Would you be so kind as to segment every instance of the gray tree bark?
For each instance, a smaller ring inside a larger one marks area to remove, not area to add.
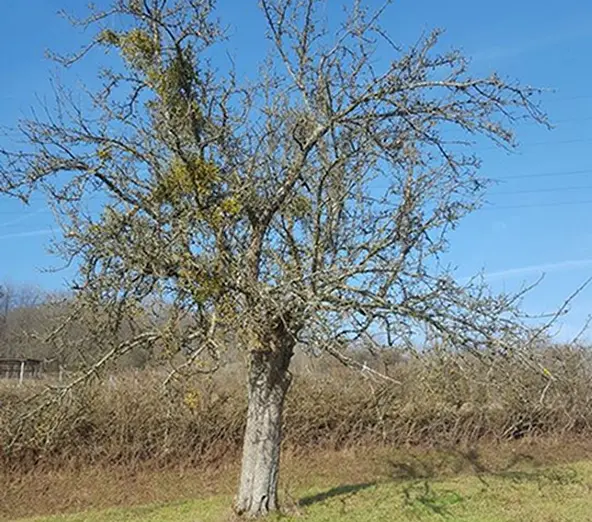
[[[292,351],[292,348],[262,352],[257,351],[251,354],[248,384],[248,408],[246,429],[244,439],[241,476],[238,496],[236,500],[235,509],[238,514],[253,518],[264,516],[278,509],[278,485],[282,431],[282,418],[284,402],[291,380],[288,369]]]

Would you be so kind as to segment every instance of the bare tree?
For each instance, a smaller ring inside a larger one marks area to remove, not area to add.
[[[0,343],[2,343],[6,337],[7,329],[8,314],[11,307],[11,295],[10,288],[6,285],[2,285],[0,288]]]
[[[12,357],[35,356],[40,354],[32,350],[30,343],[26,338],[28,332],[32,332],[42,320],[39,306],[43,303],[45,298],[41,290],[33,286],[5,283],[0,285],[0,355]]]
[[[210,49],[226,42],[214,18],[212,0],[112,0],[111,7],[76,23],[97,29],[87,48],[60,61],[70,67],[90,54],[105,58],[101,89],[74,92],[56,86],[56,103],[38,116],[19,124],[25,147],[1,151],[0,178],[4,192],[26,199],[33,190],[44,190],[60,216],[65,238],[56,248],[68,259],[76,259],[81,269],[74,284],[76,306],[65,325],[84,317],[93,323],[82,342],[94,342],[104,350],[91,364],[93,372],[132,347],[158,343],[166,353],[184,353],[185,361],[175,372],[216,370],[229,338],[248,353],[248,407],[241,478],[236,504],[236,512],[258,517],[276,509],[283,402],[291,382],[289,366],[296,345],[326,351],[350,365],[345,349],[351,342],[383,336],[385,345],[400,345],[428,337],[473,352],[501,346],[523,333],[515,295],[491,295],[478,280],[460,285],[438,257],[447,247],[447,232],[479,205],[487,182],[478,175],[479,162],[472,149],[474,137],[483,136],[502,146],[513,146],[512,124],[519,118],[545,119],[531,98],[535,91],[495,76],[473,77],[461,53],[438,51],[438,31],[407,48],[398,47],[379,24],[384,8],[372,13],[355,0],[340,28],[332,32],[323,19],[322,0],[261,0],[270,51],[256,82],[240,82],[232,68],[209,63]],[[147,321],[141,311],[162,300],[172,305],[166,321]],[[130,333],[124,343],[112,334],[124,328]],[[90,210],[91,197],[103,207],[99,213]],[[53,339],[59,338],[68,327],[54,331]]]

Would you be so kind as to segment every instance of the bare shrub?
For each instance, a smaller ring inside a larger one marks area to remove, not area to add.
[[[333,364],[325,364],[296,376],[293,392],[286,404],[285,445],[302,450],[325,448],[337,449],[357,445],[437,445],[468,444],[484,439],[496,441],[531,436],[577,437],[592,434],[592,359],[586,348],[554,346],[541,349],[536,361],[544,361],[543,371],[535,372],[515,355],[497,356],[486,365],[481,358],[447,354],[433,350],[409,359],[402,359],[390,367],[391,381],[375,381],[370,374],[361,377]],[[73,389],[61,403],[55,403],[28,417],[36,401],[25,401],[39,391],[40,384],[17,388],[7,383],[0,386],[0,437],[2,466],[6,470],[76,467],[90,465],[135,466],[210,465],[238,455],[244,430],[246,400],[241,392],[243,377],[240,370],[209,377],[192,378],[169,389],[162,386],[164,373],[154,370],[118,373],[105,381]]]

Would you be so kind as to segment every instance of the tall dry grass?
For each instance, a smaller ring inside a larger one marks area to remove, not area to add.
[[[551,347],[538,354],[536,360],[526,360],[524,354],[501,356],[485,361],[480,358],[429,352],[402,360],[383,369],[393,381],[385,381],[333,365],[310,366],[297,372],[286,406],[284,445],[297,449],[336,449],[358,445],[441,445],[548,435],[571,438],[592,435],[592,360],[587,349],[570,347]],[[243,378],[240,370],[226,372],[212,378],[195,378],[165,389],[161,371],[151,371],[121,373],[73,390],[60,402],[51,405],[26,418],[36,402],[25,402],[37,391],[39,385],[31,384],[20,388],[11,383],[0,385],[0,462],[4,470],[21,471],[99,465],[127,467],[214,464],[240,450],[246,407]],[[377,360],[376,367],[382,369],[383,362]]]

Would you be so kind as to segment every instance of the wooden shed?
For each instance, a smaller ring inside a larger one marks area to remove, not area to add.
[[[37,378],[41,375],[42,365],[42,361],[40,360],[27,358],[0,358],[0,378],[14,379],[18,379],[20,380]]]

